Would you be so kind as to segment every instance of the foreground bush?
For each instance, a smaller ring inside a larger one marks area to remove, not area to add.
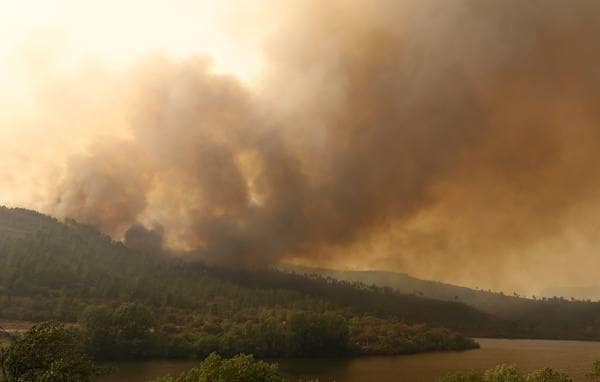
[[[516,367],[512,366],[503,365],[499,365],[492,369],[488,370],[484,373],[483,380],[486,382],[524,382],[524,378],[520,372]]]
[[[440,381],[441,382],[483,382],[483,377],[481,373],[474,371],[459,371],[457,372],[451,372],[445,375]]]
[[[530,374],[525,378],[525,382],[572,382],[572,380],[569,376],[564,373],[559,372],[549,368],[544,368],[546,369],[536,371]]]
[[[100,369],[93,363],[85,353],[79,336],[74,332],[55,322],[46,322],[33,327],[25,334],[12,339],[8,346],[4,349],[1,368],[5,378],[9,381],[50,382],[82,382],[89,381],[92,376],[99,374]]]
[[[449,373],[440,380],[442,382],[572,382],[572,379],[565,374],[549,368],[538,370],[524,376],[515,366],[500,365],[483,373],[475,371],[462,371]]]
[[[284,378],[280,373],[277,364],[274,364],[256,360],[250,355],[239,355],[229,359],[225,359],[214,353],[206,358],[199,366],[188,371],[177,377],[167,376],[156,379],[152,382],[285,382]]]

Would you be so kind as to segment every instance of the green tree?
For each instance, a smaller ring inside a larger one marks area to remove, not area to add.
[[[593,381],[599,381],[600,379],[600,360],[597,360],[593,362],[592,369],[589,373],[586,374],[587,377]]]
[[[89,359],[81,345],[81,341],[75,332],[67,329],[61,324],[54,322],[46,322],[32,327],[26,334],[15,338],[8,348],[5,363],[9,381],[22,382],[76,382],[89,381],[92,376],[99,374],[100,369]]]
[[[148,307],[140,304],[127,303],[121,305],[115,309],[103,305],[97,306],[88,306],[81,315],[80,322],[89,353],[97,359],[137,359],[150,356],[153,349],[152,339],[152,331],[154,324],[153,314]]]
[[[492,369],[488,370],[484,374],[484,382],[524,382],[525,380],[523,376],[515,366],[499,365]]]
[[[278,368],[277,364],[268,363],[263,361],[257,361],[250,355],[239,355],[229,359],[224,359],[215,353],[211,353],[200,365],[177,377],[167,376],[156,379],[153,382],[283,382],[285,381]]]
[[[440,379],[440,382],[483,382],[483,378],[482,374],[476,371],[460,371],[456,372],[450,372]]]
[[[347,322],[342,316],[332,313],[317,314],[304,312],[299,312],[291,314],[288,324],[288,335],[287,342],[290,355],[301,357],[317,357],[342,355],[348,352],[349,329]]]
[[[546,368],[544,369],[535,371],[527,375],[524,382],[572,382],[572,379],[567,375],[563,373],[554,370],[550,368]]]
[[[5,381],[7,378],[6,363],[6,359],[9,347],[11,340],[13,340],[13,336],[7,331],[4,328],[0,327],[0,382]]]
[[[6,355],[8,350],[8,346],[4,343],[0,342],[0,382],[6,381],[7,377],[7,373],[5,364],[6,362]]]
[[[120,305],[114,312],[114,323],[116,331],[116,336],[117,346],[123,358],[142,358],[150,355],[151,349],[151,331],[154,325],[153,315],[149,308],[143,305],[130,303]]]
[[[105,305],[89,305],[83,312],[79,320],[80,325],[85,337],[88,353],[96,359],[109,359],[115,346],[116,329],[113,321],[113,309]]]

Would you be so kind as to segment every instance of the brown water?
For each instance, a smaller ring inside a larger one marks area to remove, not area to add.
[[[585,374],[594,360],[600,360],[600,342],[527,340],[479,339],[482,349],[448,353],[433,353],[405,356],[383,357],[367,357],[351,359],[287,360],[280,360],[280,367],[291,381],[310,378],[317,378],[322,382],[336,381],[341,382],[364,382],[368,381],[387,382],[405,381],[410,382],[433,382],[448,371],[470,369],[484,370],[501,363],[513,364],[525,371],[529,371],[546,367],[550,367],[566,372],[577,382],[586,381]],[[101,378],[98,382],[142,382],[164,374],[177,374],[194,366],[198,362],[188,361],[154,361],[148,362],[119,364],[116,372],[109,376]]]

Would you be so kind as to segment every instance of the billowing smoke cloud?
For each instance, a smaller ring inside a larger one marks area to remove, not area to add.
[[[264,78],[251,88],[230,76],[215,74],[206,60],[150,59],[135,66],[125,77],[127,130],[119,139],[104,140],[85,153],[72,158],[50,210],[92,224],[118,238],[147,231],[140,223],[157,222],[164,226],[164,246],[195,252],[214,263],[231,266],[263,266],[283,260],[392,268],[436,278],[495,287],[532,288],[526,273],[537,271],[536,279],[551,282],[558,268],[566,272],[556,277],[563,282],[573,280],[582,264],[598,266],[590,252],[597,248],[600,178],[595,175],[600,153],[600,53],[596,41],[600,33],[600,5],[597,1],[423,0],[417,1],[378,1],[284,2],[274,6],[276,34],[265,42],[266,60]]]

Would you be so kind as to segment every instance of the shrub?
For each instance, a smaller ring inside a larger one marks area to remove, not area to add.
[[[484,373],[484,382],[525,382],[524,378],[517,368],[514,366],[503,365],[499,365],[492,369],[488,370]]]
[[[100,370],[88,357],[85,353],[79,337],[76,333],[67,329],[61,324],[54,322],[46,322],[32,327],[25,335],[16,338],[6,351],[5,365],[9,380],[22,381],[49,382],[76,382],[89,381],[92,376],[99,374]]]
[[[447,374],[442,378],[441,378],[440,382],[483,382],[483,378],[480,372],[473,371],[460,371],[456,372],[452,372]]]
[[[211,353],[199,366],[188,371],[177,377],[165,376],[154,380],[153,382],[283,382],[285,381],[279,371],[277,364],[273,364],[262,361],[257,361],[250,355],[240,355],[227,359],[222,358],[215,353]]]
[[[554,370],[550,368],[546,368],[544,369],[535,371],[527,375],[525,379],[526,382],[572,382],[572,379],[567,375],[563,373]]]

